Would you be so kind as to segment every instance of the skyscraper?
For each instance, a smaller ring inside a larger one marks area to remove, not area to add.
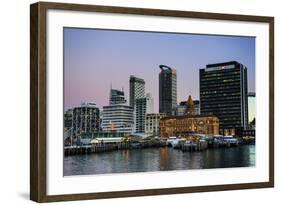
[[[146,97],[142,98],[140,98],[136,99],[135,106],[135,121],[134,119],[135,125],[135,131],[138,133],[144,133],[145,131],[145,115],[149,113],[153,113],[153,99],[151,94],[147,94]]]
[[[159,111],[160,113],[164,113],[168,115],[172,115],[172,109],[176,107],[177,105],[177,75],[176,70],[169,67],[165,65],[160,65],[161,72],[159,74]]]
[[[130,77],[129,84],[129,90],[130,98],[129,100],[130,106],[134,107],[136,99],[140,98],[144,98],[145,96],[145,81],[142,79],[131,75]]]
[[[219,119],[220,123],[220,133],[226,135],[239,135],[243,129],[247,127],[248,123],[248,105],[247,76],[247,68],[243,65],[235,61],[230,62],[211,64],[207,65],[206,68],[200,69],[200,104],[201,114],[212,114],[216,115]]]

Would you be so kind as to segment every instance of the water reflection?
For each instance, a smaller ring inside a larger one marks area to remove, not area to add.
[[[149,149],[144,149],[126,150],[103,153],[87,155],[68,156],[64,158],[64,176],[75,175],[88,175],[93,174],[116,173],[141,172],[154,171],[182,170],[193,169],[221,168],[236,167],[242,167],[255,166],[255,145],[250,145],[248,146],[244,146],[229,148],[211,149],[201,152],[195,152],[191,153],[187,152],[183,152],[179,150],[175,150],[171,148],[163,148],[157,149],[153,148]]]

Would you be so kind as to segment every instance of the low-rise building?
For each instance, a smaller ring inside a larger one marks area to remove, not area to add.
[[[166,116],[166,114],[164,113],[147,113],[145,116],[145,133],[148,134],[159,135],[159,129],[160,131],[159,127],[160,119]]]
[[[72,115],[72,132],[74,136],[78,136],[82,134],[83,133],[91,132],[95,132],[100,130],[100,113],[99,109],[96,105],[95,103],[83,103],[78,107],[73,108]]]
[[[115,132],[128,133],[132,133],[133,131],[134,120],[133,109],[132,107],[124,104],[112,104],[114,105],[103,106],[103,115],[101,127],[102,127],[102,131],[107,132]]]
[[[71,109],[69,109],[65,111],[64,116],[64,130],[68,130],[72,128],[73,110]]]
[[[109,105],[105,106],[103,106],[101,127],[103,132],[107,132],[112,133],[116,132],[119,133],[131,133],[133,132],[134,124],[134,118],[133,107],[127,105],[126,103],[125,94],[123,90],[122,91],[115,89],[111,88],[110,93],[109,101]]]
[[[165,117],[161,118],[160,123],[160,136],[166,138],[172,136],[187,136],[194,133],[199,133],[209,135],[215,135],[219,134],[219,118],[213,115],[186,115],[184,116],[173,116]]]

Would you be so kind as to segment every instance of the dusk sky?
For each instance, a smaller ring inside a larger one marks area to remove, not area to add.
[[[147,32],[118,31],[90,29],[64,28],[64,110],[80,105],[81,102],[95,102],[101,108],[109,103],[109,98],[110,84],[115,89],[124,89],[127,101],[129,104],[129,76],[132,75],[145,79],[145,87],[146,93],[151,93],[154,99],[154,111],[158,112],[159,103],[158,90],[158,75],[160,71],[159,64],[167,65],[177,70],[177,80],[178,102],[186,100],[190,93],[194,99],[199,99],[199,69],[204,67],[208,64],[217,63],[236,60],[248,67],[248,92],[255,92],[255,37],[240,37],[226,36],[182,34]]]

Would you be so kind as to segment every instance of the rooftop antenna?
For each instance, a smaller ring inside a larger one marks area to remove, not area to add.
[[[109,104],[111,104],[111,100],[112,88],[112,83],[110,83],[110,87],[109,96]]]

